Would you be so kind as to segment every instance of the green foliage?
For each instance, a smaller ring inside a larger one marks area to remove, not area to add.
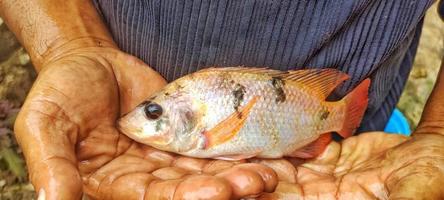
[[[0,152],[0,161],[4,162],[6,165],[8,170],[9,170],[17,177],[21,179],[25,178],[26,176],[26,172],[24,166],[24,162],[21,158],[13,149],[7,148],[3,148]]]

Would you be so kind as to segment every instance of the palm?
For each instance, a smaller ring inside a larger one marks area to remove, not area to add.
[[[444,166],[444,151],[442,147],[444,143],[444,137],[440,135],[428,134],[415,136],[410,139],[397,135],[390,135],[383,133],[368,133],[347,139],[341,145],[337,143],[331,143],[326,151],[319,157],[296,167],[284,161],[259,161],[270,166],[276,170],[281,180],[275,193],[263,195],[261,199],[385,199],[440,199],[444,197],[441,189],[444,178],[442,171],[436,166]],[[278,173],[284,172],[292,171],[291,175]]]

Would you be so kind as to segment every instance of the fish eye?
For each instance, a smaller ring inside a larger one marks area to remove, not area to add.
[[[145,105],[144,110],[146,117],[153,120],[157,119],[162,115],[163,111],[162,107],[158,104],[154,103],[149,103]]]

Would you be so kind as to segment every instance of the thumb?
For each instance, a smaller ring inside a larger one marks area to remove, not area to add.
[[[82,182],[76,165],[77,161],[74,152],[74,145],[77,133],[77,126],[67,121],[60,108],[54,104],[49,103],[42,100],[25,103],[17,118],[14,129],[17,140],[22,149],[25,156],[31,181],[35,188],[39,193],[39,199],[53,200],[60,199],[69,200],[80,199],[82,194]]]
[[[108,56],[113,66],[113,70],[115,74],[118,83],[119,89],[120,102],[121,110],[121,114],[125,114],[146,99],[151,95],[160,90],[167,84],[166,80],[158,73],[138,58],[134,57],[122,52],[118,52],[116,56]]]
[[[429,167],[431,166],[415,166],[417,165],[404,168],[395,175],[388,180],[389,199],[392,200],[419,199],[444,199],[444,191],[441,189],[444,184],[444,176],[439,176],[437,172]]]
[[[413,135],[412,139],[393,150],[388,154],[386,163],[391,163],[390,168],[395,170],[387,170],[388,175],[385,182],[389,193],[389,199],[395,200],[414,199],[444,199],[444,190],[442,189],[444,184],[444,156],[444,148],[443,150],[444,141],[441,135],[426,134],[428,135]]]

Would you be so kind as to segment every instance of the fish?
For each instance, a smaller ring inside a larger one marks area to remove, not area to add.
[[[191,157],[220,159],[225,160],[240,160],[254,157],[261,158],[270,158],[293,157],[308,159],[313,158],[321,154],[332,139],[331,133],[335,132],[344,138],[351,137],[360,124],[368,104],[368,92],[371,80],[365,79],[343,98],[337,101],[326,101],[327,97],[342,83],[350,78],[347,74],[335,69],[328,68],[281,71],[265,68],[239,67],[211,67],[184,76],[168,84],[160,91],[151,96],[141,103],[133,110],[118,120],[117,127],[121,132],[137,142],[151,146],[160,150],[171,152]]]

